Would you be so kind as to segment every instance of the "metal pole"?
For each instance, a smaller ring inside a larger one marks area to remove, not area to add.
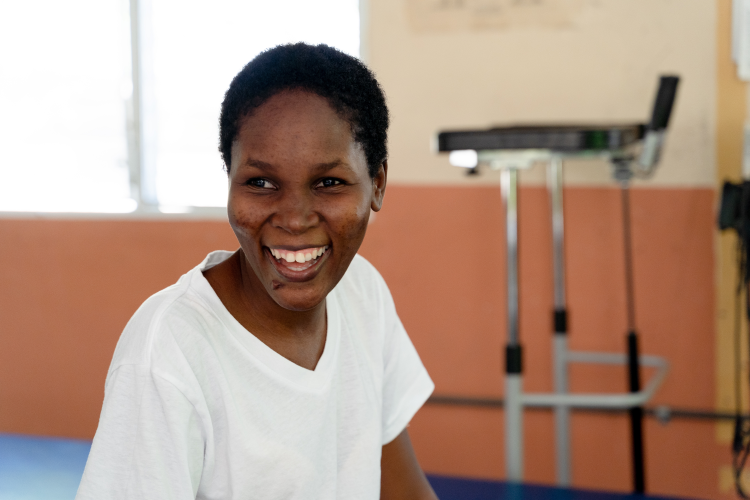
[[[554,391],[559,394],[567,394],[569,389],[567,360],[568,348],[566,299],[565,293],[564,228],[563,197],[563,162],[561,157],[553,157],[548,166],[548,186],[550,198],[553,242],[554,307],[553,316],[554,331],[553,348],[553,365]],[[570,408],[566,406],[556,406],[554,410],[555,417],[556,473],[558,486],[568,488],[571,484],[572,472],[570,440]]]
[[[508,340],[506,348],[506,381],[505,388],[506,466],[507,480],[511,482],[521,482],[523,478],[523,431],[521,395],[522,387],[522,363],[521,348],[519,339],[518,240],[517,169],[508,168],[501,171],[501,190],[506,213],[507,280],[508,306]]]
[[[628,359],[628,379],[630,392],[640,392],[640,374],[638,338],[636,333],[635,322],[634,285],[633,272],[629,188],[629,183],[625,180],[621,185],[623,220],[623,227],[625,262],[627,312],[628,332],[627,337]],[[632,444],[633,488],[635,493],[645,493],[645,486],[643,420],[643,408],[639,406],[629,409]]]

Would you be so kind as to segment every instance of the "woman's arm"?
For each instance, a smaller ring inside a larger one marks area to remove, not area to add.
[[[419,464],[410,441],[408,433],[406,429],[392,441],[382,447],[381,468],[381,500],[438,500]]]

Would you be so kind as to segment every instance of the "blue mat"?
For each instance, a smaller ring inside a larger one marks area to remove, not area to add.
[[[0,500],[73,500],[75,496],[92,443],[88,441],[6,434],[0,434]],[[473,480],[427,475],[440,500],[634,500],[639,499],[662,500],[678,500],[674,498],[630,495],[586,490],[563,489],[534,485],[516,485],[493,481]]]
[[[634,500],[638,499],[649,500],[679,500],[673,497],[662,497],[615,493],[589,490],[565,489],[527,484],[520,485],[494,481],[474,480],[428,475],[428,479],[440,500]]]
[[[90,441],[38,437],[4,434],[0,434],[0,500],[73,500],[75,496],[91,446]]]

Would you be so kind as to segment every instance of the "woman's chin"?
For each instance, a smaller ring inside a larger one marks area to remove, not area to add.
[[[271,295],[274,301],[281,307],[290,311],[298,312],[302,312],[311,310],[323,303],[327,294],[317,293],[311,293],[308,291],[290,289],[291,287],[282,287],[272,291]]]

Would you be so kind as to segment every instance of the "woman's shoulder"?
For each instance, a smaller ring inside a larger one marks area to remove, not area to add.
[[[185,274],[174,284],[156,293],[144,301],[129,320],[120,337],[114,354],[110,371],[123,364],[133,364],[148,365],[153,363],[155,353],[167,354],[169,350],[181,343],[179,337],[189,336],[194,337],[199,336],[209,328],[208,323],[216,321],[209,298],[205,297],[206,291],[202,289],[209,286],[201,274],[211,256],[210,254],[202,263]]]
[[[351,311],[359,311],[360,314],[380,316],[383,310],[392,300],[390,292],[384,279],[374,265],[361,256],[357,254],[351,263],[344,276],[334,290],[334,294],[338,303],[342,305],[344,309]]]
[[[185,280],[189,273],[181,278],[177,283],[152,295],[137,309],[126,325],[118,341],[112,363],[112,368],[122,364],[148,364],[152,355],[153,345],[172,317],[176,316],[175,312],[180,306],[188,289],[188,284]]]

